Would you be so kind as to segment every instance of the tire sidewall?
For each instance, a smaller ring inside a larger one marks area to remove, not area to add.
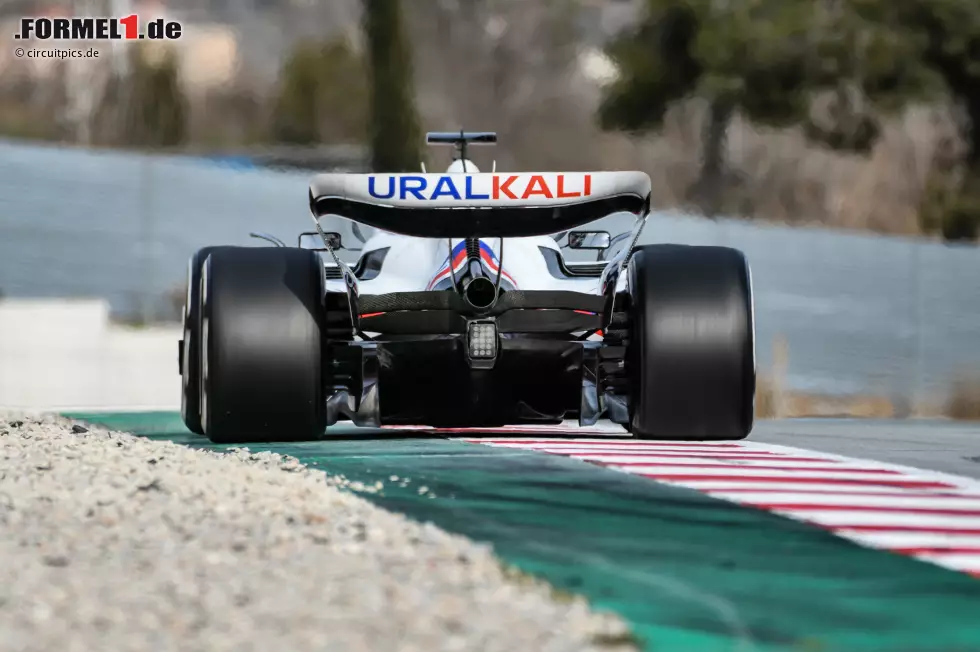
[[[202,295],[203,289],[202,276],[204,265],[214,251],[237,248],[230,246],[213,246],[200,249],[189,259],[187,275],[187,289],[183,314],[183,366],[181,384],[181,416],[188,429],[197,434],[204,434],[204,424],[201,413],[203,392],[202,387],[202,358],[201,331]]]
[[[647,312],[652,309],[644,298],[645,286],[642,265],[646,255],[642,248],[638,248],[630,257],[627,272],[627,285],[630,298],[630,332],[625,363],[629,380],[630,393],[628,402],[630,430],[634,430],[643,419],[643,392],[648,383],[647,378],[650,365],[647,364],[647,347],[646,338],[636,334],[646,332]]]
[[[197,327],[200,366],[199,401],[204,431],[214,443],[229,443],[259,441],[298,441],[322,436],[326,421],[325,378],[326,317],[324,304],[325,270],[321,258],[312,252],[290,248],[240,248],[242,257],[260,255],[265,261],[256,267],[223,251],[218,255],[209,255],[202,264],[200,278],[200,307]],[[291,261],[285,265],[287,269],[296,270],[297,260],[305,258],[298,268],[311,275],[293,279],[304,289],[294,297],[304,297],[310,308],[308,313],[315,324],[309,332],[312,336],[302,347],[292,343],[291,355],[302,350],[304,363],[284,377],[282,367],[271,373],[279,375],[280,381],[268,381],[260,371],[243,375],[229,370],[254,363],[245,361],[290,328],[289,315],[272,306],[263,309],[271,291],[276,302],[290,295],[289,282],[280,278],[280,271],[275,271],[272,276],[259,276],[244,290],[241,284],[250,275],[269,268],[269,255],[274,260],[280,256]],[[230,343],[238,341],[236,336],[227,334],[243,319],[254,319],[256,306],[264,315],[261,319],[268,337],[252,346]],[[292,399],[300,394],[311,398],[293,406],[295,420],[282,412]],[[257,403],[241,399],[239,390],[262,394]],[[293,391],[279,392],[279,399],[272,398],[281,386],[292,384]],[[228,279],[238,279],[237,288],[229,288]],[[300,379],[308,377],[313,386],[303,385]],[[244,413],[250,414],[247,425],[242,423]],[[236,304],[247,308],[239,314]],[[270,416],[278,411],[279,417]]]
[[[748,435],[754,424],[756,371],[755,314],[751,270],[742,252],[725,247],[686,247],[682,245],[647,245],[636,249],[628,264],[627,288],[630,299],[630,329],[625,362],[629,383],[629,429],[637,435],[684,439],[741,439]],[[744,325],[738,331],[742,336],[723,347],[718,367],[692,357],[690,367],[679,351],[685,351],[699,341],[681,338],[681,349],[670,347],[670,339],[652,343],[659,324],[676,309],[677,315],[688,319],[697,314],[711,315],[717,306],[725,306],[724,298],[734,291],[743,297],[744,305],[728,313]],[[737,380],[726,381],[725,390],[704,404],[705,412],[724,414],[725,418],[687,417],[680,420],[672,402],[659,399],[670,395],[674,388],[686,388],[679,397],[695,396],[702,387],[712,387],[713,371],[740,369]],[[718,269],[717,280],[709,273],[709,295],[717,298],[700,313],[690,308],[685,296],[690,286],[693,296],[704,287],[704,270]],[[681,273],[685,268],[701,279],[691,286]],[[688,423],[690,430],[678,425],[677,432],[653,424]]]

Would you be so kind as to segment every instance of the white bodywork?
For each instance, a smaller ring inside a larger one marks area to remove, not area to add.
[[[380,294],[431,289],[429,285],[446,262],[450,248],[448,239],[417,238],[379,231],[365,242],[362,255],[381,248],[390,247],[380,274],[375,279],[358,281],[359,292],[363,294]],[[557,279],[550,274],[538,247],[547,247],[560,253],[560,248],[554,238],[545,236],[523,238],[503,238],[503,273],[513,279],[513,284],[519,289],[550,290],[567,290],[599,294],[599,278]],[[483,238],[480,242],[492,250],[499,261],[501,239]],[[343,292],[345,288],[343,279],[328,279],[327,290]],[[452,246],[456,247],[464,240],[452,239]]]
[[[541,173],[510,175],[481,173],[471,161],[455,160],[445,174],[460,176],[454,183],[428,189],[439,196],[425,197],[412,186],[398,196],[399,182],[408,175],[357,175],[331,174],[318,176],[311,185],[311,192],[317,196],[335,196],[376,205],[407,208],[420,206],[451,209],[457,206],[494,208],[504,206],[509,198],[516,197],[522,206],[544,206],[572,204],[580,196],[602,197],[626,190],[649,193],[650,180],[643,172]],[[380,273],[374,279],[358,281],[358,292],[362,294],[381,294],[432,289],[433,280],[442,272],[441,280],[449,277],[446,272],[450,251],[460,248],[466,240],[459,238],[423,238],[390,233],[376,229],[363,245],[361,256],[382,248],[389,248]],[[549,270],[539,248],[552,249],[561,257],[561,248],[553,235],[532,237],[480,238],[481,247],[490,251],[488,273],[496,274],[496,263],[503,252],[503,278],[518,290],[565,290],[594,294],[600,294],[600,277],[556,278]],[[345,291],[345,281],[338,278],[327,280],[328,291]],[[511,177],[516,177],[511,185],[505,187],[502,198],[500,188]],[[615,258],[616,250],[606,252],[606,261]],[[623,289],[625,274],[618,279],[618,289]],[[332,264],[332,257],[325,256],[328,266]],[[628,239],[619,246],[629,246]]]

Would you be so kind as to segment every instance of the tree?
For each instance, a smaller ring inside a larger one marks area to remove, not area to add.
[[[316,48],[305,43],[299,45],[284,65],[280,79],[281,87],[273,117],[273,133],[276,140],[288,143],[302,145],[312,145],[320,142],[319,133],[319,53]]]
[[[299,44],[284,66],[280,76],[280,86],[273,115],[272,135],[275,140],[298,145],[330,144],[357,142],[363,141],[366,132],[367,90],[363,61],[344,40],[338,40],[321,44],[306,42]]]
[[[370,67],[370,117],[369,132],[372,154],[372,166],[375,171],[394,172],[416,170],[421,160],[421,132],[415,108],[411,53],[404,31],[400,0],[365,0],[365,31],[368,43]]]
[[[980,4],[973,0],[910,0],[895,4],[895,8],[905,26],[925,41],[923,61],[940,75],[951,95],[964,109],[969,122],[966,135],[969,146],[966,157],[967,164],[972,168],[980,168]]]
[[[129,63],[129,71],[123,94],[124,119],[123,140],[126,145],[149,148],[178,146],[185,142],[187,131],[187,102],[180,79],[178,60],[174,52],[168,49],[154,62],[142,48],[134,47]]]
[[[582,50],[582,8],[579,0],[468,0],[457,2],[416,2],[407,18],[413,37],[419,99],[426,103],[425,115],[439,129],[481,129],[497,131],[500,141],[488,154],[504,169],[594,169],[596,151],[577,136],[593,128],[593,84],[576,83],[577,66]]]
[[[936,79],[924,65],[917,65],[923,45],[898,20],[897,9],[883,0],[647,0],[645,16],[636,29],[614,41],[608,52],[620,69],[620,78],[609,88],[599,111],[600,124],[607,129],[643,131],[659,128],[670,105],[690,97],[706,98],[709,107],[702,142],[702,165],[698,181],[691,190],[691,199],[711,215],[722,208],[725,138],[729,123],[737,111],[755,122],[778,127],[808,123],[813,99],[820,93],[830,94],[828,120],[811,122],[807,134],[833,147],[865,152],[878,136],[877,112],[900,107],[914,98],[927,96],[937,88]]]
[[[980,231],[980,4],[973,0],[909,0],[895,5],[905,25],[919,33],[926,43],[923,55],[924,63],[941,76],[951,97],[963,110],[966,116],[964,135],[967,145],[964,163],[965,168],[935,180],[937,186],[946,191],[929,198],[933,202],[923,207],[922,218],[926,230],[939,232],[948,240],[976,240]]]

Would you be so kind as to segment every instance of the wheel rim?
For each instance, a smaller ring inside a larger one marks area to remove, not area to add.
[[[183,358],[181,404],[181,413],[182,419],[186,422],[188,415],[188,393],[190,373],[189,368],[189,353],[191,349],[191,329],[185,326],[183,334]]]
[[[201,345],[202,350],[201,363],[201,391],[200,408],[202,424],[206,430],[208,421],[208,386],[209,382],[208,363],[209,326],[208,319],[204,318],[202,322]]]
[[[207,308],[208,292],[207,292],[210,261],[210,255],[202,267],[201,284],[201,318],[200,367],[200,409],[202,427],[207,433],[209,416],[208,403],[208,393],[209,375],[208,370],[209,348],[209,321]]]

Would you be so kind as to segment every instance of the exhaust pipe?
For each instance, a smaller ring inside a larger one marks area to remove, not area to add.
[[[470,281],[465,287],[463,291],[463,297],[475,310],[485,310],[491,307],[496,301],[498,290],[493,282],[484,276],[478,276]]]

